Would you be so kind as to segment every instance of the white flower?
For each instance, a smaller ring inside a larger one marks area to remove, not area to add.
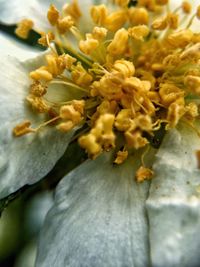
[[[48,213],[41,235],[36,263],[36,267],[62,267],[66,266],[73,267],[130,267],[134,266],[141,267],[151,266],[156,267],[189,267],[198,266],[200,258],[199,254],[200,246],[199,230],[200,226],[200,172],[197,166],[195,151],[200,149],[200,139],[191,126],[181,123],[176,127],[171,127],[177,117],[169,114],[163,121],[170,127],[175,128],[167,132],[158,151],[152,150],[145,159],[150,165],[154,160],[153,169],[156,175],[152,180],[138,183],[134,180],[134,175],[141,165],[141,158],[144,150],[134,151],[123,164],[117,166],[113,164],[113,153],[103,153],[94,160],[88,160],[63,178],[57,187],[54,205]],[[0,196],[3,197],[13,192],[27,183],[33,183],[40,179],[49,172],[58,159],[64,152],[74,131],[63,134],[49,127],[38,133],[15,139],[12,135],[12,129],[21,121],[28,118],[37,125],[44,121],[42,116],[34,115],[24,103],[30,81],[28,77],[29,72],[41,66],[46,52],[38,53],[1,35],[0,58],[0,120],[1,124],[0,133]],[[124,92],[119,91],[119,95],[116,94],[121,77],[131,79],[135,71],[134,66],[124,64],[124,57],[129,57],[131,51],[126,50],[126,38],[128,34],[124,29],[120,29],[120,33],[123,38],[119,38],[109,44],[106,71],[92,88],[94,96],[106,98],[110,101],[115,97],[119,103],[118,109],[124,104],[120,102]],[[26,16],[34,21],[35,29],[48,30],[47,21],[41,19],[47,11],[50,1],[30,1],[25,4],[18,0],[12,6],[11,1],[0,0],[0,20],[5,23],[14,23]],[[110,129],[110,121],[118,118],[118,130],[123,132],[132,117],[122,117],[122,121],[115,114],[120,112],[116,109],[110,116],[106,128],[101,119],[97,121],[88,136],[80,141],[81,145],[89,151],[92,157],[96,157],[102,148],[106,150],[113,145],[112,141],[116,138]],[[88,55],[96,49],[97,42],[91,42],[91,35],[80,46],[81,51]],[[129,85],[139,86],[142,80],[147,95],[150,82],[136,78],[128,82],[124,90],[130,90]],[[122,73],[112,76],[115,83],[113,88],[107,75],[112,66],[115,72],[122,69]],[[137,42],[145,37],[139,28],[133,28],[129,33],[136,33]],[[170,100],[160,93],[163,102],[159,103],[162,108],[170,109],[168,105]],[[143,53],[147,52],[147,57],[139,62],[148,69],[148,52],[150,46],[144,49]],[[76,98],[74,92],[64,92],[66,100]],[[162,71],[159,64],[149,67],[149,71]],[[166,74],[171,83],[179,85],[180,80],[170,80],[170,67]],[[181,40],[179,50],[172,50],[179,54],[186,48],[182,46]],[[87,11],[90,4],[87,0],[81,2]],[[52,97],[63,98],[63,93],[57,95],[52,89]],[[108,27],[117,27],[109,20],[104,24]],[[53,1],[58,8],[62,7],[63,1]],[[176,68],[173,72],[179,72],[184,76],[183,70]],[[199,103],[199,97],[195,97],[194,103]],[[185,104],[174,103],[180,106],[186,108]],[[176,91],[172,91],[172,99],[176,95]],[[136,101],[136,106],[140,111],[140,104]],[[124,1],[114,1],[122,5]],[[173,45],[177,45],[177,36]],[[200,129],[197,124],[195,130]],[[155,125],[160,124],[159,119]],[[85,48],[85,44],[90,45]],[[195,63],[199,68],[199,63]],[[96,148],[94,153],[94,144]]]

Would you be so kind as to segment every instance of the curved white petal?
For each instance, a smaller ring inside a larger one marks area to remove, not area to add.
[[[20,61],[24,61],[28,59],[36,57],[38,54],[38,50],[35,49],[29,46],[23,44],[5,34],[1,32],[0,33],[0,54],[3,55],[13,56],[17,58]]]
[[[70,139],[72,132],[68,134],[62,134],[52,128],[45,128],[36,134],[31,134],[17,138],[13,137],[12,132],[13,128],[19,123],[27,119],[33,122],[33,127],[39,124],[45,119],[37,114],[36,114],[26,105],[25,98],[29,90],[29,86],[30,82],[28,76],[28,72],[42,62],[44,57],[44,53],[39,53],[33,57],[33,53],[31,52],[25,51],[25,57],[20,46],[15,50],[7,50],[2,47],[6,43],[2,43],[0,50],[0,134],[0,198],[1,198],[13,192],[26,184],[31,184],[37,181],[47,174],[52,169],[56,162],[64,152]],[[13,57],[14,53],[16,53],[16,57]]]
[[[73,171],[62,180],[59,185],[56,193],[55,204],[48,214],[46,220],[40,239],[39,250],[36,265],[38,267],[61,267],[65,266],[72,267],[100,267],[104,266],[115,267],[145,267],[149,265],[148,223],[144,206],[146,198],[148,193],[149,183],[137,184],[134,179],[134,174],[140,163],[140,155],[136,154],[120,166],[114,166],[109,155],[103,155],[93,161],[89,160]]]
[[[200,249],[200,195],[199,191],[200,179],[200,172],[197,168],[197,161],[195,155],[195,151],[200,149],[200,139],[194,131],[190,128],[183,127],[176,130],[171,131],[166,137],[157,155],[157,160],[154,165],[156,176],[152,181],[150,189],[150,195],[147,203],[150,227],[150,241],[152,265],[156,267],[161,267],[165,266],[172,267],[199,267],[200,257],[199,253]]]

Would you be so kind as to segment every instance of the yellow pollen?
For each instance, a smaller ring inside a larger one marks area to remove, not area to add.
[[[184,29],[186,30],[181,30],[171,34],[168,36],[167,40],[171,46],[172,45],[174,47],[179,48],[177,47],[183,48],[190,43],[191,40],[193,36],[193,32],[189,29]]]
[[[104,23],[105,27],[109,30],[114,32],[121,28],[126,22],[127,20],[127,15],[125,10],[118,10],[120,11],[116,11],[107,16]]]
[[[156,4],[161,5],[167,5],[169,1],[170,0],[156,0]]]
[[[193,121],[198,115],[199,117],[199,113],[198,106],[197,104],[192,102],[193,103],[189,103],[186,107],[185,105],[185,111],[186,111],[185,115],[188,120]]]
[[[181,59],[183,60],[192,58],[197,59],[199,59],[200,57],[200,43],[196,43],[198,44],[195,44],[186,49],[181,53],[180,58]]]
[[[41,97],[33,95],[31,95],[31,94],[27,96],[26,99],[32,107],[35,110],[39,113],[44,113],[48,112],[49,108],[49,107]]]
[[[169,122],[167,126],[166,125],[166,129],[174,128],[178,123],[181,117],[184,115],[185,111],[184,106],[176,102],[172,103],[169,107],[167,117],[167,121]]]
[[[99,43],[99,41],[93,38],[94,37],[90,34],[86,34],[86,40],[81,40],[79,43],[79,48],[84,54],[89,55],[98,47]]]
[[[66,4],[64,5],[62,11],[63,9],[64,14],[69,15],[75,20],[78,20],[81,16],[82,14],[77,0],[73,0],[72,3],[68,4]]]
[[[127,60],[122,59],[120,60],[116,60],[113,65],[113,69],[123,74],[124,76],[124,78],[133,76],[135,72],[135,68],[132,62],[131,61],[127,61]]]
[[[42,84],[38,81],[35,81],[32,85],[31,83],[30,90],[30,94],[40,97],[46,94],[47,90],[47,86],[46,86]]]
[[[192,8],[191,4],[187,1],[183,1],[182,4],[182,9],[184,13],[189,14],[190,14]]]
[[[135,176],[137,182],[143,182],[144,180],[148,180],[152,178],[153,174],[154,174],[152,170],[148,168],[142,166],[137,170],[136,174],[136,178]]]
[[[53,4],[51,4],[48,11],[47,16],[48,19],[51,25],[54,26],[57,24],[59,17],[59,12]]]
[[[128,33],[126,29],[122,28],[116,32],[114,37],[112,41],[107,48],[107,50],[109,54],[114,56],[118,55],[122,55],[126,50],[128,45]]]
[[[136,26],[128,29],[128,32],[131,37],[137,40],[144,41],[144,37],[146,37],[149,33],[149,28],[145,25],[138,25],[140,26]]]
[[[174,30],[178,28],[179,18],[179,16],[177,14],[169,13],[167,17],[169,28]]]
[[[25,134],[33,132],[34,130],[30,128],[31,124],[31,122],[27,120],[17,125],[13,130],[13,132],[14,136],[19,137],[25,135]]]
[[[73,122],[69,120],[69,121],[58,124],[56,127],[59,131],[64,132],[68,132],[74,128],[74,123]]]
[[[187,75],[184,80],[185,85],[187,86],[190,91],[198,95],[200,95],[200,77],[191,75]]]
[[[152,25],[152,29],[157,30],[165,30],[167,28],[168,24],[168,19],[167,17],[163,17],[161,18],[155,19],[152,24],[151,27]]]
[[[23,39],[27,39],[30,31],[33,27],[34,25],[33,21],[29,19],[24,19],[18,23],[17,26],[16,30],[15,31],[16,35]]]
[[[57,28],[60,34],[64,34],[74,25],[74,21],[71,16],[66,16],[63,18],[58,19],[57,24]]]
[[[90,85],[93,79],[91,75],[84,69],[80,62],[75,66],[74,66],[72,71],[71,73],[72,79],[77,85],[86,86]]]
[[[30,73],[30,78],[32,78],[32,79],[37,81],[41,80],[48,81],[52,80],[53,78],[52,74],[44,67],[41,67],[36,70],[31,72]]]
[[[197,8],[197,10],[196,15],[199,20],[200,18],[200,4]]]
[[[96,6],[92,6],[90,12],[92,18],[94,23],[98,25],[99,26],[104,26],[105,21],[108,13],[106,6],[102,4],[103,5]]]
[[[128,11],[130,23],[135,26],[138,25],[147,25],[149,21],[149,16],[148,12],[145,8],[139,7],[141,8],[135,8],[133,7],[128,10]]]
[[[159,94],[161,99],[161,103],[165,106],[169,106],[172,102],[174,102],[179,98],[184,96],[184,91],[179,88],[176,86],[175,85],[166,83],[167,84],[161,84],[160,87]]]
[[[115,160],[114,159],[114,163],[119,164],[121,164],[127,159],[128,155],[128,151],[118,151],[117,154],[117,156]]]
[[[126,7],[128,5],[129,1],[130,0],[114,0],[114,2],[118,5],[122,7]]]
[[[138,130],[134,130],[134,131],[129,130],[125,132],[125,136],[126,140],[127,143],[130,148],[138,149],[143,147],[147,145],[149,143],[147,139],[143,137],[142,136],[142,132]]]
[[[106,36],[108,31],[106,28],[102,27],[94,27],[93,29],[92,36],[93,38],[99,41],[103,40]]]
[[[46,33],[48,34],[44,33],[42,33],[41,36],[42,37],[38,39],[38,43],[42,45],[43,46],[48,47],[53,40],[55,39],[55,35],[51,32]]]
[[[121,109],[117,115],[115,121],[115,127],[120,131],[125,131],[129,129],[133,124],[134,123],[132,119],[133,119],[133,115],[131,109]]]

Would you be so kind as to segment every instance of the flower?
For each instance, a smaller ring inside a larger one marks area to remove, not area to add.
[[[198,231],[200,226],[199,199],[199,171],[197,162],[200,148],[199,129],[199,96],[200,92],[199,53],[199,34],[194,30],[199,18],[199,6],[185,1],[177,4],[175,9],[165,0],[138,0],[137,3],[125,0],[110,1],[107,6],[102,3],[90,6],[91,21],[86,31],[82,30],[82,11],[76,0],[62,8],[56,2],[47,8],[47,16],[50,26],[37,19],[33,10],[36,6],[35,1],[26,6],[27,18],[21,17],[22,11],[6,15],[9,10],[5,1],[0,2],[4,22],[9,23],[24,18],[18,24],[15,34],[25,39],[33,27],[41,36],[39,43],[49,49],[42,53],[28,51],[23,47],[12,44],[3,36],[2,54],[11,50],[10,58],[6,57],[1,66],[3,70],[7,64],[11,72],[6,76],[2,70],[1,103],[3,128],[2,133],[2,149],[10,152],[11,157],[2,157],[2,196],[12,192],[24,184],[36,181],[49,171],[67,146],[75,130],[79,127],[79,143],[87,152],[90,158],[63,178],[57,188],[54,205],[47,215],[39,245],[36,266],[161,266],[198,266],[200,242]],[[28,74],[32,80],[30,91],[26,93],[26,87],[30,82]],[[86,134],[81,129],[84,124],[88,130]],[[15,153],[22,154],[18,161]],[[17,179],[20,173],[21,182]],[[17,52],[11,51],[16,47]],[[25,98],[28,105],[24,105]]]

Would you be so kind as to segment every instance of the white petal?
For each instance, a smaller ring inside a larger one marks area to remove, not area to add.
[[[154,165],[156,176],[152,181],[149,198],[147,202],[150,227],[150,240],[152,265],[156,267],[161,267],[165,266],[172,267],[192,267],[199,266],[200,258],[199,252],[200,250],[200,238],[199,234],[200,226],[200,195],[198,190],[200,183],[200,172],[197,168],[197,162],[194,151],[200,149],[200,139],[194,131],[190,128],[183,127],[176,130],[171,131],[166,137],[157,155],[157,160]]]
[[[64,178],[60,183],[57,189],[55,204],[48,214],[46,220],[40,239],[39,250],[36,265],[38,267],[61,267],[65,266],[72,267],[101,267],[105,266],[114,267],[145,267],[149,265],[148,224],[144,207],[145,201],[148,193],[149,183],[137,184],[134,179],[134,174],[140,163],[140,156],[137,152],[134,157],[132,157],[120,166],[114,166],[109,155],[103,155],[93,161],[87,161]]]
[[[26,119],[30,119],[33,123],[33,125],[38,125],[44,118],[33,113],[33,112],[25,103],[25,98],[28,92],[30,82],[28,77],[28,73],[33,66],[35,67],[43,61],[44,56],[43,52],[36,57],[32,58],[32,54],[31,52],[28,59],[28,51],[25,58],[29,60],[23,60],[23,55],[21,61],[14,57],[8,51],[7,55],[5,51],[0,49],[0,125],[1,123],[0,132],[0,198],[1,198],[13,192],[26,184],[30,184],[34,183],[43,177],[52,169],[56,162],[64,152],[71,137],[72,133],[66,135],[47,127],[37,134],[31,134],[18,138],[13,138],[12,131],[15,126]],[[15,56],[19,57],[18,51]]]
[[[9,37],[8,35],[1,32],[0,33],[0,53],[3,55],[13,56],[17,58],[20,61],[24,61],[28,59],[38,55],[38,50],[35,49],[29,46],[23,44],[19,42],[13,38]]]

